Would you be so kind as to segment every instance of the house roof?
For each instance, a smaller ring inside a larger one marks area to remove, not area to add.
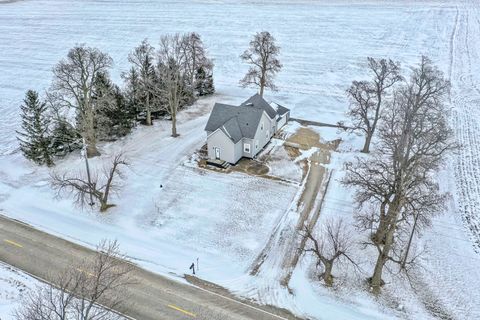
[[[282,116],[286,113],[290,111],[289,109],[277,103],[273,102],[269,105],[271,105],[273,109],[275,109],[278,115]]]
[[[265,110],[268,115],[271,119],[275,118],[277,114],[276,110],[272,108],[272,106],[261,96],[257,93],[240,105],[243,106],[247,106],[261,109]]]
[[[221,129],[227,136],[231,138],[234,143],[236,143],[241,140],[243,136],[237,117],[234,117],[225,122],[221,128]]]
[[[215,103],[204,131],[213,132],[220,128],[235,144],[243,138],[248,138],[253,139],[257,130],[260,121],[264,110],[270,118],[275,119],[278,115],[282,115],[289,111],[288,109],[277,104],[274,104],[275,108],[267,102],[259,95],[255,94],[239,106],[235,106],[219,103]]]
[[[212,132],[220,128],[231,138],[234,144],[244,137],[249,138],[254,138],[263,110],[256,108],[246,108],[233,106],[224,104],[216,103],[212,111],[209,119],[205,128],[206,131]]]

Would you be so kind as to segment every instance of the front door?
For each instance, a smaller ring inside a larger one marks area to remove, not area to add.
[[[220,159],[220,148],[216,147],[214,147],[215,153],[215,157],[216,159]]]

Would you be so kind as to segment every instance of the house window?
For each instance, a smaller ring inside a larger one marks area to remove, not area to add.
[[[264,123],[262,121],[261,125],[261,129],[263,132],[264,127]]]
[[[258,140],[255,140],[255,150],[258,150]]]
[[[266,138],[269,138],[269,131],[267,129],[266,134]]]
[[[244,146],[244,152],[246,153],[250,153],[250,144],[245,143]]]

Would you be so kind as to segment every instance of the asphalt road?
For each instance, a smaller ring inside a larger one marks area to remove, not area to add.
[[[124,314],[134,319],[143,320],[165,320],[204,319],[198,314],[207,309],[225,315],[233,319],[269,320],[296,319],[282,310],[242,302],[236,299],[193,286],[187,285],[145,270],[139,267],[135,267],[132,276],[136,283],[128,288],[128,294],[132,303],[128,305]],[[73,263],[78,262],[95,254],[92,250],[38,230],[26,224],[0,215],[0,260],[46,281],[52,281],[51,275],[66,268]]]

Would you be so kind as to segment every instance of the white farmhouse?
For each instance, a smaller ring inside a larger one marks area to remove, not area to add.
[[[208,158],[212,160],[222,160],[234,164],[242,157],[253,158],[259,153],[270,140],[273,135],[283,126],[286,124],[290,116],[290,110],[276,103],[269,103],[263,99],[260,95],[256,94],[239,106],[235,106],[218,103],[215,104],[205,128],[207,135]]]

